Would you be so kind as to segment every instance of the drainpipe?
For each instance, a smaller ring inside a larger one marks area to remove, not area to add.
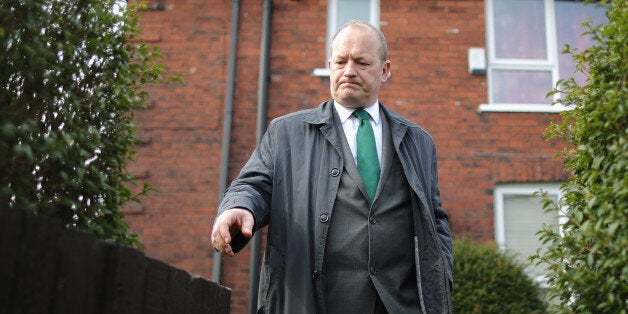
[[[229,49],[230,53],[228,61],[228,69],[227,88],[225,98],[225,105],[223,121],[222,141],[221,148],[221,158],[219,184],[219,191],[218,195],[219,199],[218,204],[220,204],[227,186],[229,157],[230,148],[233,108],[236,62],[236,55],[238,35],[238,22],[240,7],[239,0],[233,0],[232,5],[231,34],[230,47]],[[214,251],[213,260],[213,272],[212,277],[214,282],[220,283],[221,279],[222,257],[220,253]]]
[[[270,39],[271,28],[272,0],[263,0],[263,10],[261,36],[260,51],[260,59],[258,79],[258,90],[256,144],[259,144],[266,129],[267,119],[267,108],[269,73],[268,75],[269,61]],[[253,314],[257,313],[258,289],[259,284],[261,241],[261,233],[257,231],[252,240],[251,247],[249,274],[249,284],[248,313]]]

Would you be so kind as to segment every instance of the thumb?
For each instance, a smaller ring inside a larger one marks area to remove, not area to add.
[[[241,230],[242,235],[248,238],[252,237],[253,233],[253,222],[254,224],[252,217],[247,215],[242,219],[242,223]]]

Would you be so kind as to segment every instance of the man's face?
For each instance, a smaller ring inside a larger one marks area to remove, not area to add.
[[[378,95],[381,84],[388,79],[390,68],[390,60],[382,61],[379,54],[380,42],[377,36],[373,31],[357,27],[348,27],[339,33],[332,43],[331,55],[328,65],[331,73],[330,80],[330,90],[333,99],[348,108],[360,108],[371,105],[378,99]]]

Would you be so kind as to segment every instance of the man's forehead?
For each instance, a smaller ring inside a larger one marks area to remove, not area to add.
[[[343,38],[339,37],[332,43],[331,48],[332,55],[337,54],[359,54],[368,55],[372,53],[374,49],[377,49],[377,42],[368,38],[364,37],[347,36]]]
[[[353,26],[349,26],[339,32],[335,37],[332,42],[332,44],[336,42],[344,41],[352,39],[366,39],[371,37],[375,38],[371,30],[363,27]]]

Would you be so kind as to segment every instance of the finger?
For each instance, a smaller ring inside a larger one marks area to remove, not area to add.
[[[216,247],[219,247],[224,241],[224,239],[222,235],[221,234],[221,224],[217,222],[214,226],[214,227],[211,234],[211,240],[212,244]]]
[[[231,241],[230,228],[228,224],[224,223],[223,223],[218,226],[216,241],[220,246],[222,246],[229,245]]]
[[[224,238],[224,233],[228,234],[228,230],[227,232],[224,231],[226,227],[225,228],[224,223],[217,223],[214,227],[214,229],[211,236],[212,238],[211,240],[213,245],[215,249],[221,252],[223,251],[226,244]]]

